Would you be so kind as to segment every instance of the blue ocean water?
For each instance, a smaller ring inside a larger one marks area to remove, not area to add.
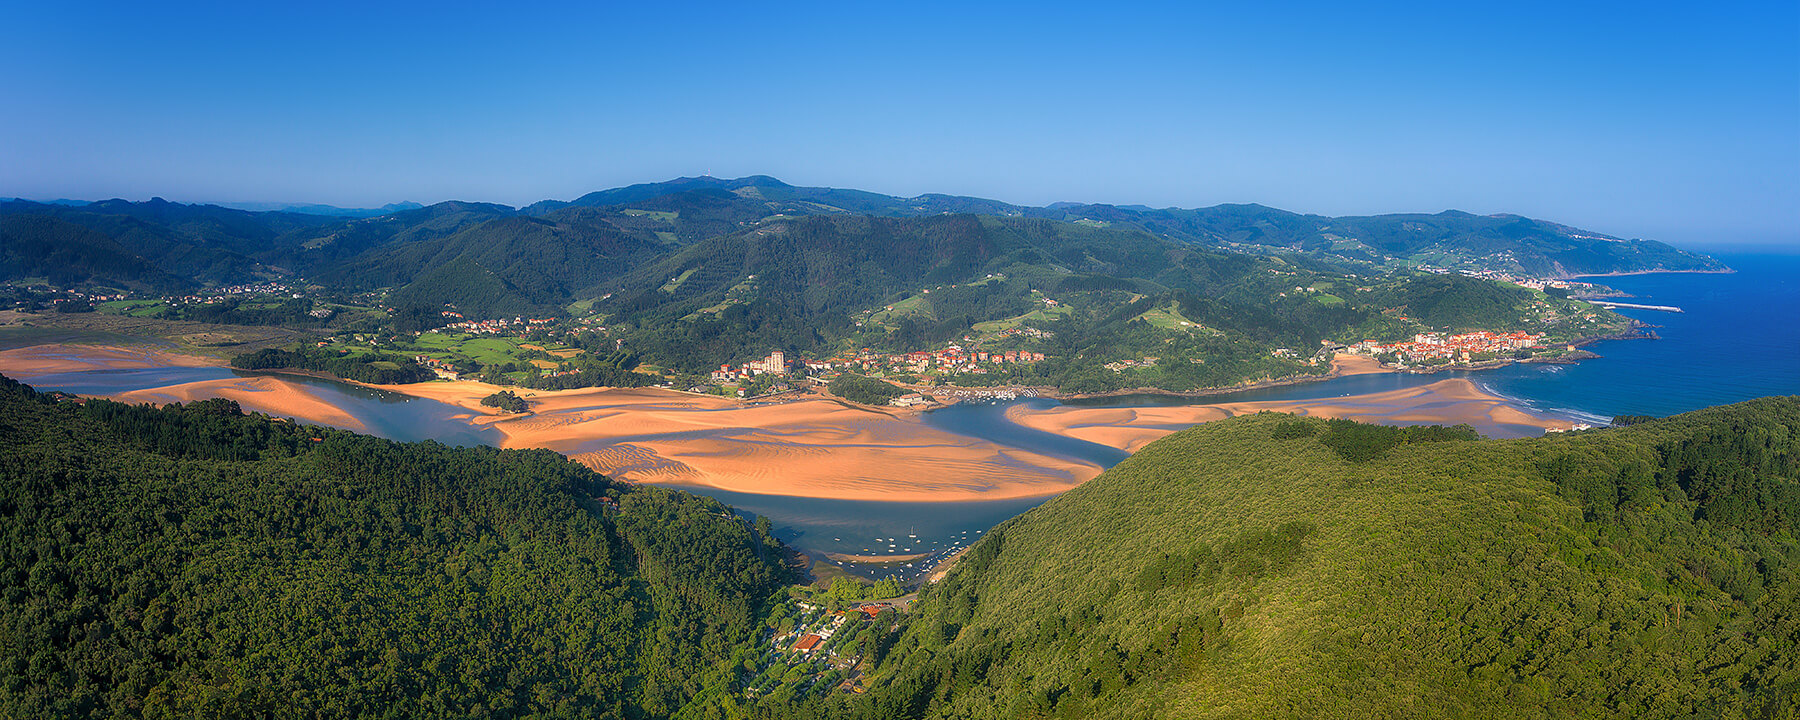
[[[1570,365],[1516,365],[1468,377],[1485,387],[1532,408],[1605,420],[1617,415],[1663,416],[1765,396],[1800,394],[1800,255],[1756,254],[1719,254],[1719,258],[1737,271],[1729,274],[1664,273],[1587,279],[1633,294],[1623,302],[1681,307],[1684,313],[1620,309],[1620,313],[1651,325],[1661,339],[1605,341],[1587,347],[1602,357]]]

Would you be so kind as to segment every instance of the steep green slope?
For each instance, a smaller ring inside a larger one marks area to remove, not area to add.
[[[114,200],[71,206],[16,201],[0,203],[0,215],[25,214],[57,218],[89,227],[165,272],[192,282],[213,283],[302,275],[357,289],[403,285],[438,265],[358,256],[439,240],[485,221],[516,215],[547,218],[565,224],[590,224],[650,242],[694,243],[730,234],[759,221],[810,216],[917,218],[964,213],[1003,218],[1029,217],[1143,232],[1172,241],[1260,253],[1294,252],[1332,261],[1367,263],[1386,268],[1428,265],[1467,270],[1495,270],[1542,276],[1656,270],[1720,270],[1718,261],[1652,241],[1628,240],[1516,215],[1478,216],[1456,211],[1335,218],[1294,213],[1257,205],[1223,205],[1194,209],[1059,203],[1046,207],[1027,207],[979,198],[934,194],[905,198],[852,189],[793,186],[763,175],[734,179],[686,178],[589,193],[571,202],[543,201],[519,210],[492,204],[449,202],[357,220],[290,212],[250,212],[206,205]]]
[[[93,285],[172,292],[192,287],[192,281],[171,275],[99,232],[82,225],[46,215],[0,215],[0,279],[41,278],[56,287]]]
[[[207,205],[189,205],[156,199],[146,202],[111,200],[76,206],[49,205],[19,201],[0,203],[0,216],[13,226],[12,244],[50,246],[69,241],[71,234],[63,225],[77,225],[104,242],[104,249],[115,248],[151,268],[138,275],[168,276],[183,286],[242,282],[260,278],[284,278],[319,270],[330,276],[331,264],[370,250],[442,238],[477,222],[513,214],[509,207],[476,203],[445,202],[426,208],[402,210],[375,218],[349,219],[289,212],[252,212]],[[18,276],[18,272],[0,267],[0,281]],[[100,241],[86,241],[85,247],[103,247]]]
[[[1514,329],[1507,322],[1519,317],[1516,308],[1532,299],[1531,293],[1521,288],[1504,286],[1460,275],[1445,274],[1416,277],[1380,294],[1380,300],[1402,309],[1410,316],[1428,326],[1458,329]]]
[[[541,218],[510,216],[486,220],[439,239],[408,243],[352,258],[325,276],[336,282],[357,286],[399,286],[390,303],[397,307],[415,305],[438,307],[449,303],[476,317],[544,311],[570,302],[578,291],[592,290],[598,283],[624,273],[659,255],[663,246],[650,239],[619,230],[600,213],[586,208],[570,208]]]
[[[339,221],[333,218],[280,212],[253,213],[214,206],[173,203],[158,198],[145,202],[108,200],[75,207],[21,202],[0,203],[0,216],[50,218],[83,226],[147,262],[158,271],[181,278],[186,284],[248,281],[260,277],[279,277],[293,272],[288,246],[277,239],[284,235]],[[33,226],[60,233],[51,223]],[[52,241],[41,235],[36,242]]]
[[[654,488],[618,486],[554,453],[400,443],[240,414],[234,402],[213,400],[164,409],[57,400],[0,377],[0,717],[665,717],[700,693],[734,648],[749,641],[784,573],[776,542],[709,499]]]
[[[1466,441],[1453,432],[1420,433],[1267,415],[1215,422],[1158,441],[1093,481],[989,532],[946,580],[924,592],[901,636],[869,680],[870,693],[810,708],[820,716],[873,718],[1424,717],[1795,717],[1800,679],[1800,398],[1770,398],[1623,428],[1517,441]]]

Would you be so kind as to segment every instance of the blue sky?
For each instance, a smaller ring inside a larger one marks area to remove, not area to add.
[[[309,202],[368,207],[394,201],[485,200],[516,205],[675,176],[770,174],[796,184],[854,187],[899,195],[944,191],[1036,205],[1061,200],[1188,207],[1243,201],[1332,215],[1412,211],[1518,212],[1614,234],[1686,244],[1800,244],[1800,2],[1764,3],[1146,3],[746,3],[673,5],[397,3],[378,8],[332,3],[8,3],[0,51],[0,196]]]

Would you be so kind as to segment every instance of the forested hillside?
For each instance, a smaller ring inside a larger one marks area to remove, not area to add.
[[[105,274],[91,281],[108,280],[129,287],[139,284],[166,286],[165,277],[178,278],[181,285],[217,284],[252,281],[293,274],[290,256],[279,251],[287,245],[278,238],[316,226],[336,223],[335,218],[279,212],[252,213],[213,206],[172,203],[159,198],[139,203],[115,199],[74,207],[15,201],[0,204],[0,216],[10,220],[8,244],[49,244],[75,237],[65,226],[79,226],[106,241],[81,240],[93,252],[104,251],[108,257],[104,262],[114,269],[134,268],[133,272]],[[0,281],[20,279],[18,275],[0,276]],[[90,263],[101,262],[97,255],[86,260]]]
[[[0,717],[530,717],[607,718],[669,717],[695,696],[729,686],[733,650],[751,640],[773,594],[787,580],[778,545],[762,527],[744,522],[710,499],[655,488],[619,486],[554,453],[395,443],[344,432],[242,415],[233,402],[214,400],[161,409],[55,398],[0,377],[0,628]]]
[[[60,287],[72,287],[90,284],[149,291],[174,292],[192,288],[194,281],[167,273],[102,233],[86,226],[47,215],[0,215],[0,278],[41,278],[43,282]]]
[[[601,281],[620,275],[661,254],[663,245],[616,229],[596,212],[583,208],[572,208],[541,218],[509,216],[486,220],[439,239],[402,244],[379,252],[367,253],[331,269],[324,279],[354,287],[396,287],[389,302],[397,307],[417,306],[440,307],[448,304],[476,317],[559,312],[561,307],[584,291],[592,295]]]
[[[928,588],[860,696],[840,696],[804,709],[764,708],[766,717],[947,718],[1457,717],[1476,718],[1794,718],[1800,699],[1800,398],[1771,398],[1613,429],[1515,441],[1470,440],[1467,431],[1424,431],[1262,415],[1209,423],[1156,442],[1098,478],[990,531],[943,583]]]

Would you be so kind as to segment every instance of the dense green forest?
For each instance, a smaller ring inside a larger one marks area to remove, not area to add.
[[[0,628],[0,716],[13,718],[98,717],[505,717],[630,718],[674,716],[685,705],[731,686],[733,651],[748,644],[787,577],[778,542],[712,500],[662,489],[617,485],[554,453],[406,444],[242,414],[234,402],[214,400],[157,408],[45,395],[0,377]]]
[[[256,302],[238,298],[226,298],[217,302],[186,304],[165,308],[155,316],[164,319],[208,323],[243,325],[269,325],[291,327],[318,327],[324,324],[323,319],[309,314],[315,309],[315,301],[305,298],[294,298],[271,302]]]
[[[1154,717],[1795,718],[1800,694],[1800,398],[1771,398],[1609,429],[1513,441],[1475,440],[1466,428],[1379,428],[1269,414],[1209,423],[1157,441],[1098,478],[988,532],[946,580],[927,589],[867,680],[868,694],[756,710],[770,718],[1150,718]]]
[[[372,352],[344,354],[329,350],[302,346],[295,350],[266,349],[233,357],[231,361],[232,367],[250,370],[273,369],[296,369],[326,372],[344,379],[373,384],[402,384],[429,381],[436,377],[431,371],[419,365],[410,358],[386,353]]]

